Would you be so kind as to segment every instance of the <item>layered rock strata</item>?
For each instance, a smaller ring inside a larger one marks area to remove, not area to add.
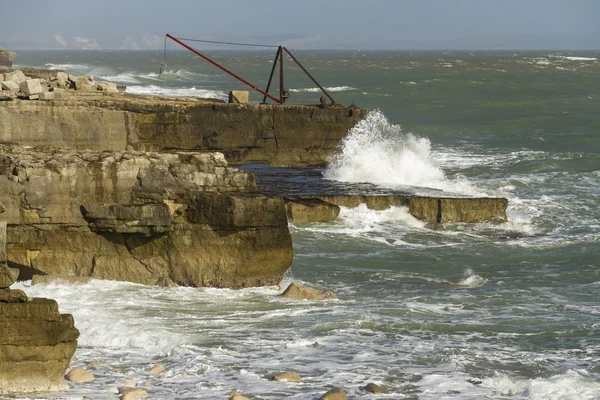
[[[8,51],[0,47],[0,67],[12,67],[14,59],[16,58],[16,54],[13,52]]]
[[[255,194],[256,184],[253,176],[228,166],[222,154],[185,152],[167,153],[105,152],[31,149],[16,146],[0,145],[0,198],[8,207],[8,263],[20,270],[20,279],[29,279],[35,274],[86,276],[103,279],[130,281],[144,284],[233,287],[277,284],[291,263],[293,255],[283,199]]]
[[[280,166],[304,166],[324,164],[335,152],[338,145],[349,129],[364,116],[364,109],[338,107],[322,108],[315,106],[291,105],[229,104],[218,100],[182,99],[133,96],[121,93],[92,92],[56,89],[54,98],[49,101],[20,101],[0,102],[0,141],[31,146],[53,146],[73,149],[161,151],[168,150],[198,150],[223,152],[230,163],[264,162]],[[87,81],[83,79],[81,86],[85,86]]]
[[[23,291],[8,289],[18,277],[18,271],[6,265],[6,221],[0,221],[0,394],[64,390],[68,387],[63,377],[77,346],[78,331],[74,326],[73,317],[68,314],[59,314],[58,305],[54,300],[38,298],[28,298]]]
[[[286,210],[291,221],[303,223],[310,222],[328,222],[336,219],[339,212],[339,206],[354,208],[364,203],[368,208],[376,210],[383,210],[392,206],[401,207],[407,207],[411,215],[420,220],[429,223],[461,222],[468,223],[491,222],[505,222],[507,218],[506,211],[509,201],[505,198],[497,198],[487,197],[477,198],[455,197],[423,197],[403,195],[373,196],[365,195],[361,196],[345,195],[337,196],[303,196],[286,198]],[[338,207],[337,213],[333,210]],[[318,221],[313,220],[318,217]]]

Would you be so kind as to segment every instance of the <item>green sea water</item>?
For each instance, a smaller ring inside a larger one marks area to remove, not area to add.
[[[450,193],[509,198],[507,224],[446,224],[433,228],[415,220],[402,207],[374,212],[363,207],[342,210],[340,220],[330,224],[290,224],[296,258],[281,287],[240,290],[150,288],[126,283],[96,282],[82,287],[21,285],[29,294],[57,298],[63,311],[72,312],[82,335],[74,367],[92,359],[102,361],[97,380],[85,388],[76,386],[63,398],[114,398],[104,387],[128,376],[145,383],[155,398],[221,398],[233,387],[261,399],[314,399],[333,386],[343,387],[353,399],[600,399],[600,58],[600,52],[478,52],[322,51],[294,53],[339,103],[377,110],[351,131],[330,165],[323,170],[275,170],[257,166],[242,167],[258,174],[258,183],[298,189],[322,187],[343,192],[369,190]],[[164,52],[21,52],[17,64],[59,69],[119,82],[131,93],[225,98],[227,91],[244,87],[194,55],[167,49],[167,74],[157,77]],[[274,53],[207,50],[207,54],[260,87],[265,87]],[[293,279],[320,289],[332,289],[339,299],[319,303],[282,300],[274,296]],[[286,59],[286,83],[292,103],[317,103],[321,93]],[[278,370],[295,370],[306,378],[302,384],[271,382],[264,376]],[[388,389],[387,395],[369,395],[359,388],[372,380]],[[160,361],[167,366],[167,373],[159,377],[149,376],[144,369]],[[262,96],[252,93],[251,101],[260,101]]]

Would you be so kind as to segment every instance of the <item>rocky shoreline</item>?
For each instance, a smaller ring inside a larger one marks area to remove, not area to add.
[[[0,393],[66,390],[63,375],[76,348],[78,332],[70,315],[60,315],[55,300],[27,298],[23,292],[7,289],[16,280],[50,281],[57,278],[73,282],[92,278],[134,282],[147,285],[242,288],[278,284],[293,261],[293,248],[288,223],[330,222],[339,216],[340,206],[354,207],[363,203],[374,210],[403,205],[416,217],[428,223],[506,221],[506,199],[429,198],[404,196],[306,196],[288,197],[260,194],[254,175],[234,168],[229,163],[261,162],[288,167],[323,165],[334,152],[349,128],[366,115],[364,110],[352,107],[284,106],[250,104],[230,104],[214,100],[160,98],[119,93],[115,84],[96,82],[90,77],[77,77],[58,72],[29,71],[31,76],[12,70],[2,75],[0,98],[0,116],[0,200],[5,206],[5,252],[0,266],[4,280],[0,295],[0,328],[4,332],[0,346],[3,359],[0,383]],[[296,299],[321,300],[334,297],[333,293],[316,291],[291,285],[283,295]],[[346,398],[340,388],[324,394],[323,399]],[[230,398],[246,398],[236,392]]]

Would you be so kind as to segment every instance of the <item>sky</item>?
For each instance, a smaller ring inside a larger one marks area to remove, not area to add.
[[[225,32],[240,36],[265,36],[287,34],[296,35],[353,38],[372,40],[448,41],[468,37],[524,36],[529,35],[560,36],[600,33],[600,0],[210,0],[98,0],[32,0],[26,1],[0,0],[0,13],[3,17],[0,26],[0,45],[3,36],[23,34],[55,34],[90,37],[101,40],[117,36],[169,32],[191,35]]]

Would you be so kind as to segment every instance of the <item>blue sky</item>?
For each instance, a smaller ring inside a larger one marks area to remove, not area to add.
[[[299,0],[169,0],[114,0],[90,1],[80,0],[26,1],[0,0],[0,13],[3,17],[0,26],[0,42],[2,35],[23,33],[55,34],[92,37],[101,40],[120,35],[175,32],[180,34],[199,35],[218,32],[225,32],[240,36],[264,36],[286,34],[310,36],[344,37],[377,40],[440,41],[471,37],[539,35],[580,35],[600,32],[600,0]]]

